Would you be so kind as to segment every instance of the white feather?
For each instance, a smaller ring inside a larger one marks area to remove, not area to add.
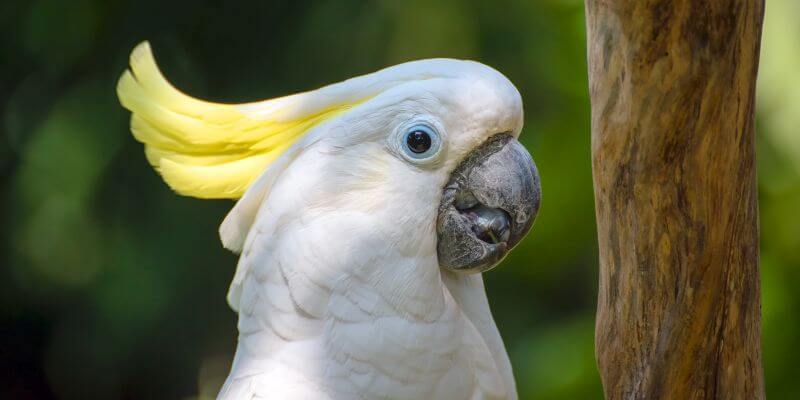
[[[396,74],[405,78],[347,112],[314,128],[263,174],[236,205],[219,229],[225,247],[241,253],[228,301],[239,313],[239,345],[229,377],[218,398],[224,399],[517,399],[511,367],[490,312],[480,276],[459,276],[441,270],[437,262],[435,224],[442,187],[457,164],[490,135],[499,132],[519,133],[523,117],[519,93],[503,76],[488,67],[472,62],[433,59],[395,67]],[[393,140],[398,127],[419,117],[440,125],[445,142],[441,153],[427,165],[414,165],[399,154]],[[378,77],[352,81],[369,88],[394,76],[390,67]],[[407,79],[418,69],[418,79]],[[346,81],[338,88],[348,93]]]

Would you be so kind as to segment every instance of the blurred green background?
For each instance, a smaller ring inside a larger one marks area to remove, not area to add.
[[[252,101],[309,89],[408,60],[438,56],[475,59],[501,70],[518,86],[524,99],[527,123],[522,138],[537,161],[543,180],[544,203],[534,230],[502,266],[486,275],[489,298],[509,350],[522,399],[600,399],[601,389],[593,354],[597,259],[589,149],[590,142],[583,4],[581,0],[427,1],[271,1],[36,0],[0,2],[0,320],[0,399],[92,398],[153,399],[213,399],[224,378],[235,347],[235,316],[224,301],[237,259],[218,242],[217,227],[233,203],[186,198],[172,194],[144,159],[142,148],[128,133],[128,113],[117,104],[114,87],[133,46],[148,38],[167,76],[180,88],[197,97],[226,102]],[[796,360],[800,354],[800,289],[800,44],[800,0],[770,0],[767,5],[758,101],[758,158],[762,235],[763,335],[767,393],[773,399],[800,398]]]

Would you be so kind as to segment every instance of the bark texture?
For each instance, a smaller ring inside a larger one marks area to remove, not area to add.
[[[607,399],[763,399],[764,395],[760,340],[760,291],[758,265],[758,214],[754,142],[754,99],[764,0],[586,0],[590,92],[592,107],[592,154],[600,260],[600,276],[596,332],[596,355]]]

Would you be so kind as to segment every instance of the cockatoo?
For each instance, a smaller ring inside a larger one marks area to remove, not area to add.
[[[489,308],[481,273],[495,266],[530,229],[540,204],[540,180],[532,157],[517,140],[523,124],[522,98],[513,84],[497,70],[473,61],[434,59],[409,62],[307,92],[246,104],[217,104],[192,98],[175,89],[159,71],[147,42],[136,47],[116,89],[122,105],[132,112],[131,131],[144,146],[147,159],[176,193],[202,198],[239,199],[219,227],[223,246],[241,255],[226,299],[238,315],[238,345],[230,372],[218,399],[517,399],[510,362]]]

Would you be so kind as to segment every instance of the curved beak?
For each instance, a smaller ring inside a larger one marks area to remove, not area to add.
[[[537,169],[529,153],[515,138],[507,134],[500,134],[494,136],[472,152],[454,171],[444,189],[437,222],[437,248],[440,267],[462,272],[483,272],[497,265],[502,259],[530,230],[540,205],[540,180]]]

